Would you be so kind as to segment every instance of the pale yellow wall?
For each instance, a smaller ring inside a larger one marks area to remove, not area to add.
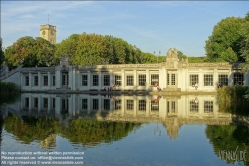
[[[47,40],[53,44],[56,44],[56,26],[52,26],[52,25],[47,24],[45,25],[41,25],[40,28],[40,37],[41,37]]]

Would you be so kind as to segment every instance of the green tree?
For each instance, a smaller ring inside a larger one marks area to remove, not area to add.
[[[37,38],[36,39],[35,49],[36,51],[36,58],[38,62],[37,66],[49,66],[54,65],[59,62],[58,61],[55,57],[55,52],[56,48],[55,45],[54,45],[48,41],[40,37],[39,37]]]
[[[18,64],[22,64],[23,67],[45,66],[50,66],[56,63],[56,61],[54,55],[56,49],[54,45],[44,39],[39,37],[35,39],[32,37],[26,36],[28,37],[23,37],[19,39],[12,45],[8,47],[7,48],[4,55],[6,60],[9,67],[12,68],[16,67]]]
[[[2,38],[0,38],[0,65],[1,67],[4,61],[4,54],[2,46]]]
[[[249,68],[249,12],[248,12],[244,19],[246,21],[242,24],[241,33],[241,41],[240,45],[241,47],[240,51],[241,55],[245,60],[246,63],[242,65],[244,71],[247,71]]]
[[[72,34],[72,35],[68,37],[68,38],[64,40],[60,43],[55,45],[56,47],[55,56],[56,60],[58,60],[62,57],[60,56],[67,54],[72,62],[73,58],[75,55],[76,50],[78,45],[78,41],[80,36],[80,34]]]
[[[104,37],[100,35],[94,34],[90,34],[82,33],[84,34],[80,35],[75,53],[74,57],[71,58],[72,63],[76,65],[97,65],[109,60],[106,58],[106,45]]]
[[[241,28],[244,19],[240,18],[230,17],[223,19],[216,25],[215,24],[211,37],[210,35],[208,39],[206,42],[205,49],[208,57],[210,61],[217,61],[214,59],[222,59],[226,61],[229,59],[230,61],[235,62],[238,60],[240,61],[244,61],[244,58],[240,56],[240,52]],[[226,58],[226,53],[228,53],[228,56],[233,56],[232,60],[227,57]],[[237,58],[233,57],[235,52]]]

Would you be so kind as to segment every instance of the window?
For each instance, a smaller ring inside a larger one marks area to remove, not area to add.
[[[167,112],[170,113],[176,113],[176,102],[174,101],[167,101]]]
[[[25,76],[25,86],[29,86],[29,76]]]
[[[93,86],[98,86],[99,84],[99,79],[98,75],[93,75]]]
[[[224,74],[219,74],[218,77],[218,82],[221,86],[225,86],[223,85],[228,86],[228,75]]]
[[[44,80],[43,79],[44,86],[48,86],[48,76],[43,76]]]
[[[171,102],[167,101],[167,113],[171,112],[170,111],[170,103]]]
[[[204,86],[213,86],[213,75],[204,75]]]
[[[63,100],[62,98],[62,110],[64,111],[68,111],[68,105],[69,107],[68,103],[69,99],[68,98],[64,98]]]
[[[98,110],[99,108],[99,100],[97,99],[93,99],[93,110]]]
[[[167,85],[176,85],[177,84],[176,81],[177,79],[176,78],[177,74],[175,73],[169,72],[171,73],[167,73]]]
[[[132,100],[127,100],[126,103],[127,108],[125,109],[129,110],[133,110],[134,106],[134,101]]]
[[[204,101],[204,113],[209,113],[213,112],[213,101]]]
[[[119,110],[123,107],[122,106],[121,104],[122,104],[121,100],[115,100],[115,110]]]
[[[62,77],[62,84],[63,86],[68,85],[68,74],[63,74]]]
[[[139,75],[138,76],[138,85],[141,86],[145,86],[146,84],[146,74],[141,74]]]
[[[172,101],[171,104],[171,112],[174,113],[175,113],[176,110],[175,101]]]
[[[134,78],[132,75],[128,75],[130,76],[126,76],[126,80],[127,86],[133,86],[134,84],[134,80],[133,82]]]
[[[34,86],[38,86],[38,76],[34,76]]]
[[[171,85],[175,85],[176,83],[175,74],[171,74]]]
[[[236,72],[238,73],[234,73],[234,85],[243,85],[244,77],[245,76],[241,73],[240,73]]]
[[[48,108],[48,98],[44,98],[43,100],[43,104],[44,108]]]
[[[115,85],[120,86],[122,85],[121,80],[121,76],[119,75],[115,75]]]
[[[167,85],[170,85],[170,74],[167,74]]]
[[[87,81],[88,83],[88,76],[86,75],[82,75],[82,86],[87,86],[88,85]]]
[[[199,107],[198,103],[199,105],[198,100],[196,103],[196,100],[192,100],[191,102],[190,100],[190,112],[193,113],[198,113]]]
[[[38,98],[34,98],[34,107],[37,108],[38,108]]]
[[[159,102],[151,101],[151,111],[159,111]]]
[[[159,83],[159,74],[151,74],[151,85],[154,85]]]
[[[55,76],[53,76],[52,79],[52,86],[55,86]]]
[[[104,86],[110,86],[110,75],[104,75]]]
[[[29,107],[29,98],[25,98],[25,107]]]
[[[52,108],[55,108],[55,99],[54,97],[52,101],[53,103],[52,104]]]
[[[104,110],[110,110],[110,99],[104,99]]]
[[[85,109],[86,110],[88,106],[88,100],[86,99],[82,99],[82,109]]]
[[[199,82],[198,79],[198,75],[196,74],[191,74],[190,77],[190,84],[188,85],[192,86],[196,85],[195,84]]]
[[[138,103],[138,110],[141,111],[146,111],[146,100],[139,100]]]

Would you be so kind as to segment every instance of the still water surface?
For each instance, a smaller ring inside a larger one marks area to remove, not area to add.
[[[22,94],[20,100],[14,104],[2,106],[1,109],[1,152],[62,152],[84,152],[83,158],[76,161],[83,161],[85,165],[97,166],[102,165],[114,166],[117,165],[123,166],[132,165],[163,165],[219,165],[249,165],[248,153],[241,157],[242,152],[249,151],[249,132],[248,125],[241,121],[235,120],[234,116],[227,113],[219,113],[215,96],[184,96],[176,97],[138,96],[121,96],[113,98],[113,96],[102,96],[98,95],[94,96],[87,95],[67,96],[54,96],[50,94]],[[225,156],[231,152],[234,156]],[[36,98],[38,98],[38,104],[36,109]],[[31,102],[27,105],[27,97]],[[198,98],[198,102],[192,101]],[[50,160],[38,160],[41,161],[52,161]],[[193,110],[197,105],[198,109]],[[53,161],[59,161],[58,158]],[[214,104],[210,104],[212,100]],[[97,106],[93,104],[97,102]]]

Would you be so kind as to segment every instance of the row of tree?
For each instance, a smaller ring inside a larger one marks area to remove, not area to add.
[[[12,45],[6,48],[4,54],[4,59],[10,68],[13,68],[20,64],[24,67],[41,66],[50,66],[58,64],[60,59],[63,54],[67,54],[69,57],[73,65],[88,65],[109,64],[150,63],[157,63],[157,57],[150,53],[145,53],[135,46],[132,46],[122,39],[111,36],[104,36],[96,34],[88,34],[84,33],[82,34],[73,34],[66,39],[61,42],[55,45],[40,37],[35,38],[31,37],[23,37],[19,39]]]

